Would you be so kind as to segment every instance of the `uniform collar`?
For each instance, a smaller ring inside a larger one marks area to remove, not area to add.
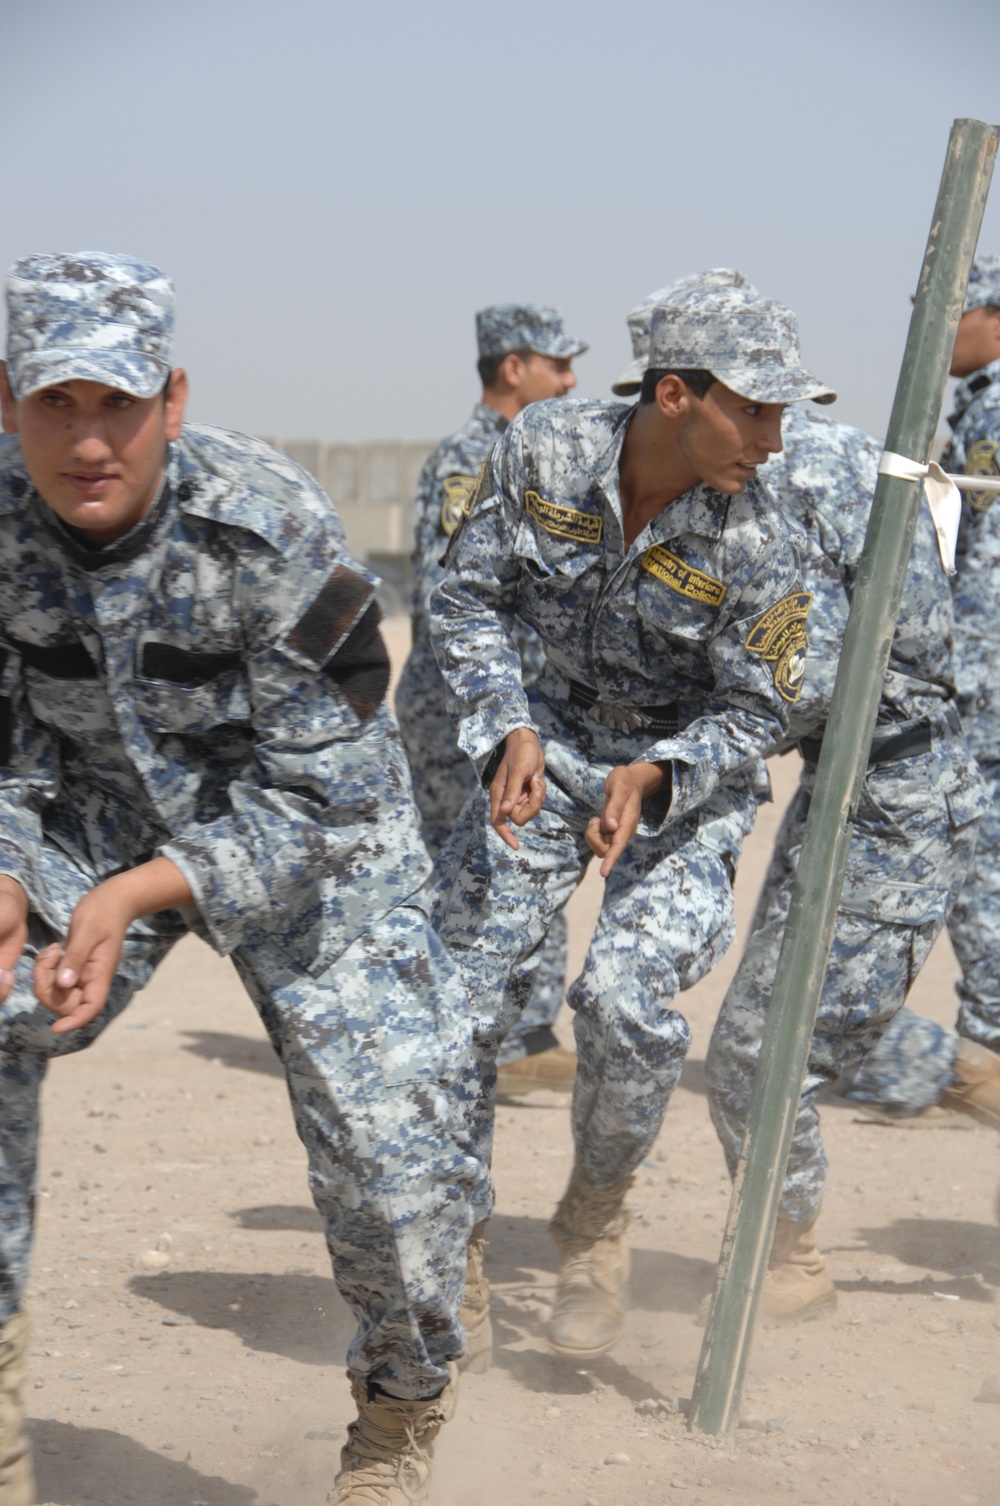
[[[1000,383],[1000,357],[998,359],[960,382],[956,387],[954,396],[955,410],[948,417],[947,422],[954,429],[976,396],[994,383]]]
[[[716,491],[703,482],[697,485],[670,503],[645,526],[657,538],[676,537],[683,533],[691,533],[716,541],[721,538],[725,527],[730,500],[729,496]],[[618,519],[622,521],[619,475],[621,453],[628,427],[637,410],[634,404],[626,404],[616,413],[612,408],[609,413],[612,423],[607,444],[595,457],[589,468],[615,509]]]
[[[492,407],[480,401],[474,406],[472,417],[479,422],[496,430],[497,434],[502,434],[507,427],[509,420]]]

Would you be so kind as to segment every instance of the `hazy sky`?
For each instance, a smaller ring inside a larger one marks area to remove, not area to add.
[[[476,395],[473,310],[488,302],[525,299],[555,303],[591,349],[577,364],[581,393],[604,396],[629,354],[624,314],[651,290],[689,271],[732,264],[799,313],[806,364],[843,394],[834,413],[883,434],[952,118],[1000,119],[998,0],[841,0],[834,5],[795,0],[675,4],[672,0],[515,0],[511,3],[306,0],[86,0],[1,0],[0,23],[4,113],[0,265],[31,251],[94,248],[135,252],[171,273],[179,296],[177,359],[193,377],[193,417],[257,433],[331,439],[434,438],[458,426]],[[1000,172],[980,243],[1000,251]]]

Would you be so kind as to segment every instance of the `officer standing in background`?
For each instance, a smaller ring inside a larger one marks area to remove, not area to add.
[[[7,361],[0,378],[5,436],[0,443],[0,1028],[0,1495],[4,1506],[30,1506],[34,1494],[21,1404],[27,1337],[23,1301],[31,1249],[40,1090],[49,1059],[88,1046],[127,1005],[174,943],[191,930],[233,960],[281,1060],[338,1286],[357,1323],[347,1360],[358,1417],[350,1426],[329,1506],[386,1506],[427,1500],[432,1441],[454,1406],[454,1363],[465,1347],[458,1315],[474,1203],[488,1196],[486,1172],[470,1150],[453,1091],[468,1058],[468,1006],[454,968],[426,919],[423,892],[429,869],[396,727],[385,701],[390,666],[378,629],[374,578],[352,560],[333,506],[305,472],[259,440],[183,423],[187,377],[170,366],[174,290],[159,269],[121,255],[29,256],[9,275]]]
[[[980,825],[976,851],[948,921],[949,936],[961,971],[957,1033],[905,1009],[853,1077],[846,1096],[878,1108],[901,1123],[934,1122],[935,1106],[964,1113],[993,1128],[1000,1129],[1000,639],[1000,509],[996,492],[964,492],[953,587],[956,676],[961,719],[989,792],[989,804]],[[952,359],[951,375],[960,379],[949,421],[953,435],[940,461],[945,472],[996,478],[1000,473],[1000,255],[982,255],[973,263]]]
[[[512,422],[494,450],[448,552],[446,574],[433,599],[433,636],[462,746],[483,781],[436,865],[435,926],[463,970],[471,1005],[479,1071],[467,1090],[483,1161],[490,1159],[495,1054],[529,992],[537,947],[596,853],[606,882],[601,911],[583,970],[569,990],[579,1057],[572,1107],[576,1165],[551,1227],[562,1258],[549,1342],[562,1355],[582,1360],[610,1350],[624,1327],[620,1293],[628,1268],[625,1200],[635,1170],[653,1143],[681,1069],[690,1034],[673,1000],[719,961],[733,937],[732,880],[742,843],[770,786],[760,756],[782,738],[803,677],[808,598],[801,589],[794,537],[756,471],[780,445],[781,404],[835,396],[802,368],[784,309],[741,288],[693,288],[679,307],[654,312],[650,361],[639,405],[565,400],[533,405]],[[511,627],[526,622],[542,639],[546,662],[537,680],[525,687]]]
[[[464,513],[478,473],[507,424],[529,403],[566,395],[577,384],[571,363],[588,345],[565,334],[561,313],[552,307],[530,304],[503,304],[487,307],[475,315],[482,396],[465,425],[435,448],[421,471],[415,501],[413,641],[396,693],[396,709],[411,770],[424,838],[433,859],[452,833],[463,804],[476,785],[474,769],[460,748],[446,707],[444,683],[430,643],[429,599],[442,577],[441,556]],[[566,979],[566,920],[559,913],[543,945],[531,999],[504,1044],[500,1060],[500,1092],[515,1094],[542,1088],[571,1092],[576,1063],[574,1054],[560,1047],[552,1028],[561,1007]],[[544,657],[536,634],[522,626],[517,638],[526,680],[538,674]]]

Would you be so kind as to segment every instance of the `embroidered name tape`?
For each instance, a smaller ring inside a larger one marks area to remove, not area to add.
[[[798,701],[804,680],[807,646],[806,620],[813,595],[803,591],[786,596],[769,608],[757,622],[744,642],[744,646],[749,652],[759,655],[771,665],[775,686],[782,698],[790,702]]]
[[[596,544],[603,539],[603,519],[595,515],[564,507],[548,501],[535,492],[528,490],[525,495],[525,509],[549,533],[583,543]]]
[[[684,562],[661,545],[656,545],[645,552],[641,561],[643,568],[681,595],[711,606],[720,606],[726,596],[727,588],[724,584]]]

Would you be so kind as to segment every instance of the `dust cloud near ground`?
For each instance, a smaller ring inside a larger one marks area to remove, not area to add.
[[[1000,1229],[997,1224],[998,1136],[975,1125],[906,1131],[864,1122],[850,1106],[828,1106],[822,1114],[831,1172],[820,1237],[841,1296],[835,1315],[797,1328],[760,1332],[751,1359],[743,1427],[727,1440],[690,1436],[676,1405],[690,1393],[701,1337],[693,1315],[711,1285],[730,1190],[704,1101],[703,1060],[713,1019],[738,955],[739,939],[722,966],[684,999],[694,1038],[683,1080],[631,1198],[633,1269],[627,1334],[614,1353],[581,1370],[548,1354],[543,1334],[556,1263],[546,1224],[571,1168],[566,1099],[545,1094],[499,1105],[495,1169],[499,1205],[488,1248],[497,1345],[493,1370],[461,1381],[458,1413],[439,1440],[434,1506],[662,1506],[686,1502],[707,1506],[862,1506],[994,1506],[1000,1496],[1000,1405],[1000,1318]],[[55,1064],[46,1087],[37,1244],[30,1299],[33,1328],[28,1404],[41,1503],[161,1506],[322,1506],[352,1410],[342,1365],[351,1322],[333,1284],[280,1074],[257,1017],[229,965],[189,938],[93,1050]],[[738,895],[742,940],[780,811],[798,776],[794,756],[774,763],[777,803],[764,809],[740,867]],[[946,941],[936,947],[911,1003],[945,1022],[953,1018],[954,963]],[[570,910],[572,959],[581,961],[601,884],[592,872]],[[405,626],[389,624],[395,659],[404,651]]]

